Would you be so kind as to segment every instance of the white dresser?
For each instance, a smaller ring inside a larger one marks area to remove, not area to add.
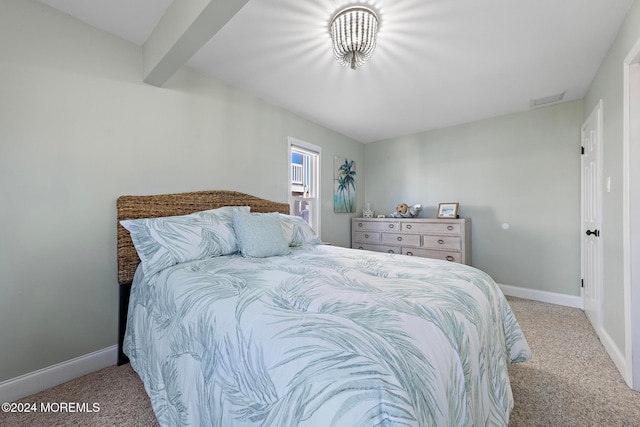
[[[445,260],[471,265],[471,222],[470,218],[452,219],[398,218],[353,218],[352,223],[352,248],[424,257]]]

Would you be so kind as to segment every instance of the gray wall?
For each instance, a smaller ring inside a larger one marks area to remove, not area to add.
[[[323,239],[337,245],[349,246],[349,215],[332,213],[333,159],[336,154],[356,160],[359,174],[364,174],[364,145],[303,119],[185,67],[161,89],[141,83],[142,49],[30,0],[3,0],[0,4],[0,256],[0,381],[116,344],[117,301],[115,200],[121,194],[152,194],[213,189],[238,190],[277,201],[287,201],[287,136],[292,136],[322,147]]]
[[[419,216],[434,217],[439,202],[460,202],[460,216],[472,218],[472,263],[492,276],[498,283],[570,295],[580,295],[580,206],[580,129],[582,122],[582,101],[575,101],[505,116],[379,142],[366,145],[366,202],[372,202],[379,213],[391,213],[398,203],[422,204],[424,209]],[[503,229],[502,224],[509,224],[509,229]]]
[[[586,118],[595,107],[599,100],[603,99],[603,178],[611,177],[611,192],[603,192],[603,226],[602,224],[604,289],[603,296],[603,329],[611,338],[623,354],[625,350],[625,323],[623,305],[624,301],[623,268],[622,190],[623,146],[623,63],[627,55],[640,37],[640,3],[636,1],[629,11],[615,41],[601,65],[584,100],[584,114]],[[637,225],[638,218],[631,218],[631,223]],[[637,168],[638,164],[631,164],[631,168]],[[636,301],[634,310],[640,309]]]

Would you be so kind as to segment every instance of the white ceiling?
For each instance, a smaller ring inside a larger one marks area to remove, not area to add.
[[[245,6],[187,62],[188,66],[214,76],[233,86],[364,143],[531,109],[529,101],[566,91],[563,101],[582,99],[613,40],[633,0],[369,0],[357,2],[330,0],[249,0]],[[170,0],[39,0],[44,3],[141,46],[171,4]],[[341,6],[354,3],[367,4],[378,12],[380,19],[377,48],[371,60],[355,71],[339,65],[333,57],[328,30],[329,19]]]

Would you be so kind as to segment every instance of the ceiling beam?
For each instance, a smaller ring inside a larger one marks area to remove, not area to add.
[[[160,87],[172,76],[200,49],[246,4],[249,0],[175,0],[169,7],[143,46],[143,82]]]

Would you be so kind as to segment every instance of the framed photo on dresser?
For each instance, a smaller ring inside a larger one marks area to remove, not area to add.
[[[458,218],[459,203],[455,202],[449,202],[445,203],[440,203],[438,209],[437,214],[437,218]]]

